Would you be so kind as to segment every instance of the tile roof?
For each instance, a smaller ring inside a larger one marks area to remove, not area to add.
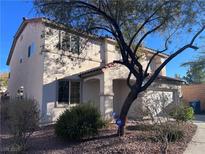
[[[104,66],[97,67],[83,72],[78,75],[82,78],[84,78],[92,76],[103,73],[103,69],[112,68],[110,67],[115,67],[116,65],[120,65],[115,63],[111,62],[113,63],[109,63]],[[176,78],[164,76],[162,75],[158,75],[157,79],[160,80],[165,80],[170,81],[181,82],[181,83],[185,81]]]

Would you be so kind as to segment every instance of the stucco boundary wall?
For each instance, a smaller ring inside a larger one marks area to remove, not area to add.
[[[189,85],[183,85],[182,88],[183,102],[188,104],[189,102],[197,99],[200,100],[201,104],[201,110],[205,111],[205,84],[193,84]]]

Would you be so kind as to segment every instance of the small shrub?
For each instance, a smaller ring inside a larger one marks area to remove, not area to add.
[[[187,120],[193,120],[194,116],[194,111],[192,107],[187,107],[185,110],[185,116]]]
[[[1,110],[0,117],[1,117],[1,121],[7,121],[9,118],[8,112],[9,108],[9,104],[5,102],[1,102],[1,107],[0,105]]]
[[[191,107],[185,106],[181,104],[181,105],[176,106],[170,113],[170,116],[175,119],[176,119],[177,122],[181,121],[183,122],[187,122],[189,120],[193,120],[194,114],[193,108]]]
[[[165,129],[163,130],[163,134],[162,135],[166,137],[169,143],[170,142],[174,142],[183,138],[184,134],[182,130],[174,128],[169,129],[171,128],[167,129]]]
[[[39,112],[37,104],[37,102],[33,100],[27,99],[12,99],[7,102],[7,107],[8,111],[7,112],[8,116],[5,122],[8,126],[10,132],[13,136],[15,147],[18,147],[17,151],[25,151],[28,147],[28,141],[32,133],[38,128],[39,120]]]
[[[183,129],[179,126],[181,125],[176,125],[176,123],[162,123],[164,124],[157,125],[155,126],[155,130],[156,130],[158,135],[155,137],[157,137],[156,139],[161,141],[164,142],[174,142],[179,140],[183,138],[184,134]]]
[[[98,129],[103,127],[104,123],[101,118],[100,114],[94,106],[86,103],[87,104],[82,104],[72,108],[69,110],[67,109],[59,118],[56,123],[55,127],[55,131],[56,135],[65,139],[74,140],[78,140],[96,135],[97,133],[98,135]]]

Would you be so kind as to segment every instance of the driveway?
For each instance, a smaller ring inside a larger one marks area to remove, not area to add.
[[[185,152],[183,153],[186,154],[204,154],[205,152],[205,115],[197,115],[195,116],[194,125],[195,123],[198,127],[196,133],[193,138],[191,142],[189,143],[187,148]]]

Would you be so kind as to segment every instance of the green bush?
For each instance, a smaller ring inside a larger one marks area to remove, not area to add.
[[[167,138],[168,142],[174,142],[183,138],[184,134],[182,130],[177,129],[173,128],[172,129],[168,128],[170,129],[164,129],[163,134],[161,135],[163,135]]]
[[[55,127],[55,131],[56,135],[65,139],[74,140],[79,140],[84,138],[88,138],[98,134],[98,129],[103,127],[104,123],[102,119],[101,118],[100,114],[94,106],[90,104],[86,103],[87,104],[81,104],[68,110],[68,109],[61,115],[60,116],[57,121]]]
[[[185,113],[188,121],[189,120],[193,120],[194,116],[194,111],[192,107],[187,107],[185,111]]]
[[[161,124],[155,125],[155,129],[154,129],[156,132],[156,138],[158,141],[162,141],[163,143],[174,142],[179,140],[183,138],[184,136],[183,126],[182,128],[181,125],[176,125],[176,123],[174,122],[166,122]]]
[[[175,119],[176,119],[177,122],[181,121],[183,122],[187,122],[189,120],[193,120],[194,114],[193,108],[191,107],[185,106],[182,104],[177,106],[170,112],[170,116]]]
[[[0,112],[0,116],[2,121],[7,121],[9,118],[8,112],[9,108],[9,104],[5,102],[1,102],[0,109],[1,109]]]

